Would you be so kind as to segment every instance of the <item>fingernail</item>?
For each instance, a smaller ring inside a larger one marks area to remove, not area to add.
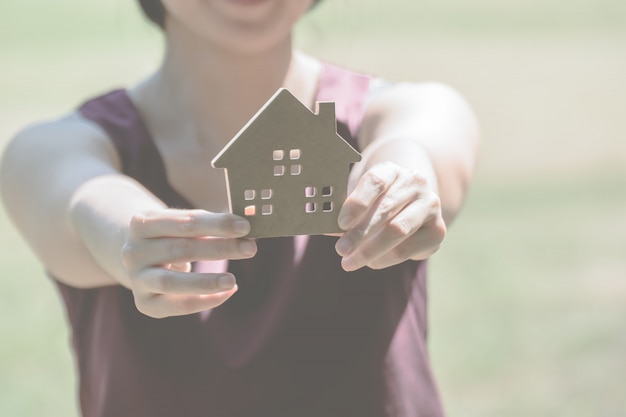
[[[343,269],[348,272],[351,272],[357,269],[356,266],[351,258],[343,258],[341,264]]]
[[[240,242],[239,247],[241,253],[246,256],[251,256],[255,254],[256,252],[256,243],[252,241],[248,240],[244,240]]]
[[[244,235],[248,233],[249,233],[250,227],[249,222],[245,220],[238,220],[236,221],[235,221],[233,226],[235,231],[240,234]]]
[[[235,285],[236,282],[234,277],[231,275],[223,275],[218,278],[218,287],[221,289],[227,290],[232,289]]]
[[[351,252],[353,248],[353,245],[351,241],[347,238],[343,237],[343,238],[339,239],[336,245],[336,249],[339,255],[345,256]]]

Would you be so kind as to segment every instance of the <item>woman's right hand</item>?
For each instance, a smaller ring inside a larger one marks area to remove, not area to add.
[[[122,249],[122,256],[138,311],[155,318],[192,314],[219,306],[231,297],[237,290],[235,277],[228,273],[199,273],[191,271],[191,262],[205,260],[242,259],[253,257],[257,249],[255,240],[241,238],[249,233],[250,227],[249,222],[241,217],[230,214],[220,214],[199,210],[186,210],[164,209],[147,212],[132,218],[127,239]]]

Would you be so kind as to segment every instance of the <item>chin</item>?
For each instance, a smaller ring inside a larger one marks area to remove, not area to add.
[[[191,35],[203,39],[209,44],[224,50],[236,53],[261,53],[276,47],[284,46],[286,41],[290,44],[292,30],[298,20],[310,6],[311,0],[162,0],[167,5],[169,14],[172,18],[166,26],[169,34],[176,37],[180,34],[187,38]]]
[[[207,40],[217,46],[223,49],[234,53],[255,54],[266,52],[278,47],[286,45],[291,45],[291,27],[286,27],[267,25],[260,25],[241,23],[222,32],[206,34]]]

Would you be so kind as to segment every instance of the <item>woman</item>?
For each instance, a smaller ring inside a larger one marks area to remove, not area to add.
[[[443,414],[430,370],[425,345],[425,260],[438,249],[448,225],[460,209],[471,177],[477,146],[477,125],[466,103],[453,90],[438,84],[390,84],[334,67],[292,50],[291,29],[315,1],[309,0],[141,0],[145,12],[165,29],[164,62],[152,76],[130,89],[114,91],[87,102],[73,115],[25,129],[9,144],[2,161],[2,194],[8,213],[57,284],[68,309],[80,377],[81,408],[84,416],[438,416]],[[279,87],[285,87],[310,107],[322,98],[336,100],[339,130],[364,156],[351,170],[349,195],[339,214],[342,237],[314,236],[305,241],[288,238],[247,240],[248,221],[228,213],[224,174],[210,167],[210,161]]]

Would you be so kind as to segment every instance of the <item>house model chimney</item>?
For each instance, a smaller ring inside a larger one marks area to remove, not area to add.
[[[316,115],[322,119],[320,120],[326,120],[330,123],[333,130],[336,128],[335,107],[335,102],[316,102]]]

